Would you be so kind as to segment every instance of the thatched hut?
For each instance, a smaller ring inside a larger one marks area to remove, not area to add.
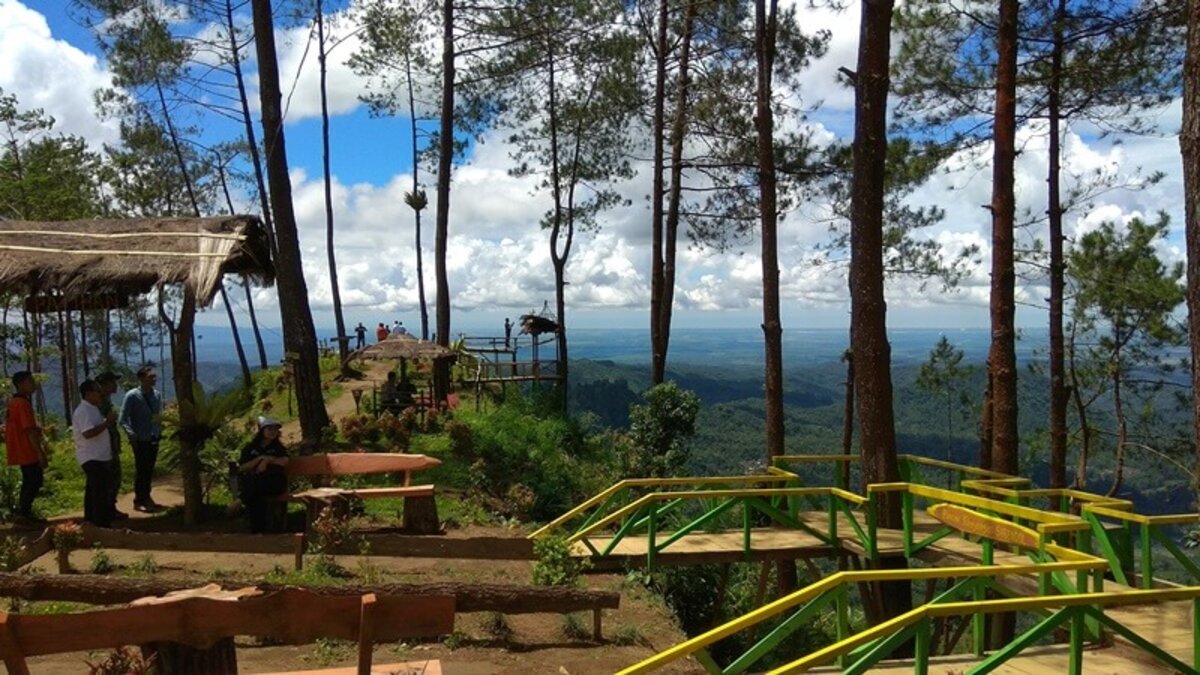
[[[180,284],[191,291],[199,306],[210,304],[225,273],[248,275],[264,285],[272,282],[274,273],[266,230],[258,219],[249,217],[106,219],[47,222],[0,220],[0,291],[19,293],[29,298],[57,298],[59,303],[96,305],[96,298],[123,298],[148,292],[160,284]]]
[[[185,520],[195,521],[202,498],[198,444],[191,433],[195,425],[191,347],[195,310],[212,302],[226,273],[248,275],[267,285],[274,279],[268,236],[261,222],[252,217],[104,219],[50,222],[0,220],[0,292],[24,295],[27,311],[40,312],[123,307],[130,297],[148,292],[159,286],[177,284],[183,287],[183,298],[175,328],[172,371],[179,405],[181,466],[184,484]]]

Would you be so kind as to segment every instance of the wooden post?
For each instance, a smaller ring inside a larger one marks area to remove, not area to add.
[[[434,495],[428,496],[412,496],[404,498],[403,528],[408,532],[421,534],[436,534],[441,531],[436,502]]]
[[[593,640],[598,643],[602,641],[602,609],[598,607],[593,609]]]
[[[299,533],[294,535],[293,539],[294,551],[294,567],[296,571],[303,571],[303,561],[306,545],[304,533]]]
[[[149,643],[141,646],[143,657],[154,660],[155,672],[159,675],[217,675],[234,674],[238,672],[235,643],[231,636],[219,640],[208,648],[195,648],[182,644],[170,642]]]
[[[377,600],[376,595],[372,593],[363,596],[361,603],[359,633],[357,675],[370,675],[372,665],[374,637],[374,629],[373,610]]]
[[[7,672],[11,675],[29,675],[29,670],[16,638],[9,623],[9,614],[0,612],[0,649]]]

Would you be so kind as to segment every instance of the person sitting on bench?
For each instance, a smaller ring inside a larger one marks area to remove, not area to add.
[[[259,430],[253,439],[242,451],[238,467],[240,475],[238,482],[241,500],[246,509],[252,533],[264,533],[268,528],[268,499],[287,493],[288,487],[286,469],[288,458],[287,452],[280,439],[281,422],[269,417],[258,417]]]

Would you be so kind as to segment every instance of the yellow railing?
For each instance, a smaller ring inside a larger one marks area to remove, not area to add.
[[[770,619],[841,586],[875,582],[914,581],[1075,572],[1090,572],[1106,569],[1106,562],[1090,556],[1085,560],[1036,564],[956,567],[894,570],[841,571],[713,629],[670,648],[620,672],[620,675],[647,673],[698,652],[720,641]],[[862,638],[860,633],[821,650],[806,658],[822,657],[813,666],[831,660],[869,641],[871,637]],[[900,626],[899,622],[920,610],[913,611],[869,629],[872,636],[885,635]],[[937,607],[951,605],[931,605]]]

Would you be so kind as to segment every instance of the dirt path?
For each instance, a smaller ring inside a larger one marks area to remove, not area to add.
[[[363,369],[362,379],[344,381],[342,394],[336,398],[326,402],[326,410],[331,421],[337,425],[342,418],[352,415],[356,409],[353,393],[356,389],[364,391],[364,400],[368,400],[373,387],[381,385],[386,379],[386,373],[395,365],[389,362],[377,361],[359,362],[359,367]],[[283,442],[287,445],[293,445],[302,441],[299,420],[289,420],[282,426],[281,435]]]

